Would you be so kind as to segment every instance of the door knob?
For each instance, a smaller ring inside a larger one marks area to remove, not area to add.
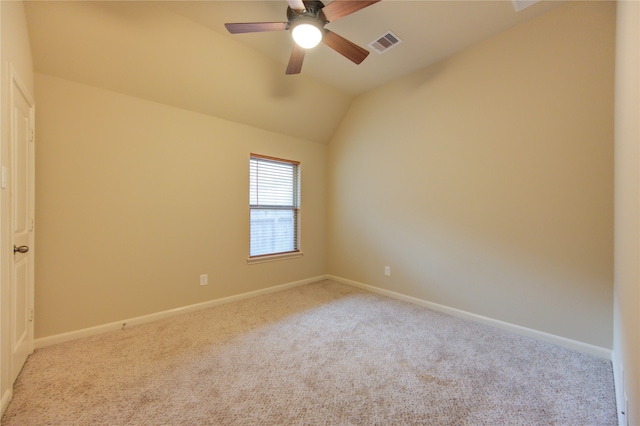
[[[29,251],[29,247],[27,246],[20,246],[18,247],[14,245],[13,252],[14,250],[14,254],[17,252],[22,253],[26,253]]]

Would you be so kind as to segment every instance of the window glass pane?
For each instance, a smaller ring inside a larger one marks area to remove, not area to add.
[[[256,256],[275,253],[289,252],[296,250],[296,233],[295,214],[294,210],[251,209],[250,220],[250,231],[251,235],[250,256]]]

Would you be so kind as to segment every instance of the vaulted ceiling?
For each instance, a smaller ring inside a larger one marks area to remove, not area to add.
[[[425,67],[520,23],[561,5],[561,1],[542,1],[516,13],[512,1],[429,1],[385,0],[327,25],[333,31],[369,50],[368,44],[390,30],[402,39],[402,43],[382,54],[372,52],[362,64],[356,65],[322,44],[307,53],[301,74],[288,76],[284,73],[293,43],[288,31],[230,35],[223,26],[227,22],[286,21],[287,3],[283,0],[258,1],[172,1],[168,2],[66,1],[26,1],[25,6],[36,72],[43,73],[206,114],[315,142],[328,143],[354,97],[371,89]]]

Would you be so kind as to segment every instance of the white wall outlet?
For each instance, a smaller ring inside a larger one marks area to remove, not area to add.
[[[390,276],[391,274],[390,266],[385,266],[384,273],[386,276]]]
[[[204,274],[200,275],[200,284],[201,286],[208,285],[208,274]]]

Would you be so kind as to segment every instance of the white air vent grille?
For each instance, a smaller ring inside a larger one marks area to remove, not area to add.
[[[398,36],[393,33],[389,31],[385,34],[376,40],[370,43],[368,46],[380,54],[388,50],[393,47],[402,42],[402,41]]]

